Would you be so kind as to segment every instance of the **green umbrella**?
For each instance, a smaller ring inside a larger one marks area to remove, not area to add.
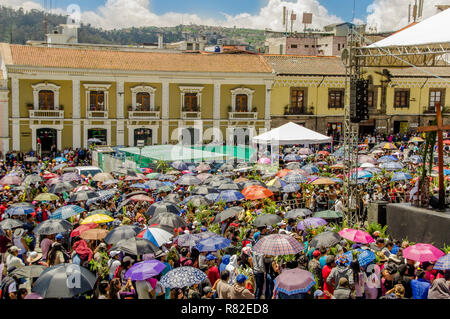
[[[156,192],[159,193],[165,192],[167,193],[172,191],[172,187],[168,186],[162,186],[164,187],[157,188]]]
[[[148,177],[150,179],[155,179],[157,178],[162,174],[158,173],[150,173],[145,176]]]
[[[56,195],[51,193],[42,193],[40,194],[33,199],[36,201],[52,201],[57,200],[60,198]]]
[[[330,210],[326,210],[324,211],[320,211],[315,213],[313,216],[314,217],[326,219],[333,219],[342,218],[343,216],[342,212]]]
[[[102,209],[98,210],[91,211],[86,215],[89,216],[97,214],[104,214],[110,216],[112,216],[112,212],[105,210]]]

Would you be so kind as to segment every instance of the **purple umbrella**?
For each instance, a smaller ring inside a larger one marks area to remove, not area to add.
[[[36,293],[30,293],[26,295],[24,299],[42,299],[44,298]]]
[[[315,280],[312,273],[308,271],[297,268],[292,269],[287,269],[283,271],[280,275],[275,278],[274,282],[275,290],[290,295],[308,292],[315,284]]]
[[[135,264],[130,268],[128,270],[125,274],[125,279],[131,278],[133,281],[138,280],[144,280],[151,277],[155,276],[162,272],[165,269],[166,265],[161,262],[157,260],[146,260]]]
[[[316,228],[323,225],[326,225],[327,223],[325,219],[315,217],[311,217],[301,221],[297,224],[297,229],[300,230],[305,230],[308,228]]]
[[[62,175],[61,180],[61,181],[70,182],[74,182],[81,181],[83,180],[81,176],[76,173],[66,173]]]

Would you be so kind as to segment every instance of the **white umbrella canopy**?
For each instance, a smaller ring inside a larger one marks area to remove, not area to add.
[[[314,144],[331,143],[332,138],[308,129],[300,125],[296,124],[292,122],[290,122],[279,127],[252,138],[254,143],[268,144],[290,145],[295,144]]]

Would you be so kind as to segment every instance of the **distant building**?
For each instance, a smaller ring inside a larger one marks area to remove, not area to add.
[[[48,44],[71,44],[78,43],[78,27],[77,25],[65,24],[60,24],[53,32],[46,35],[46,39]]]

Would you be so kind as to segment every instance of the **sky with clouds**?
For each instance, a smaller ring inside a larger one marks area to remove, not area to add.
[[[408,24],[408,5],[415,0],[265,0],[0,0],[0,4],[16,8],[33,9],[41,9],[45,6],[54,12],[65,14],[72,3],[78,5],[81,10],[81,22],[106,29],[148,26],[172,26],[189,23],[230,27],[241,27],[261,29],[283,30],[282,19],[283,5],[297,13],[297,20],[294,24],[294,30],[300,31],[304,29],[301,23],[301,16],[304,11],[313,13],[313,27],[320,28],[329,24],[347,21],[353,21],[357,23],[366,23],[372,27],[376,27],[378,31],[389,31],[398,29]],[[423,13],[424,19],[436,13],[435,4],[442,4],[443,0],[425,0],[425,5]]]

